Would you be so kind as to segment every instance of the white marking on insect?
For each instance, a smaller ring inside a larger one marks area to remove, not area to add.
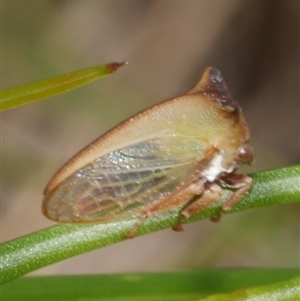
[[[215,155],[215,156],[210,162],[208,166],[201,174],[201,176],[207,179],[208,181],[213,182],[218,176],[220,174],[224,172],[229,173],[233,171],[234,167],[234,165],[227,169],[222,166],[223,157],[223,153],[221,152]]]

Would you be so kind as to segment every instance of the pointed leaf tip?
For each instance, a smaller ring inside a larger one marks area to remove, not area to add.
[[[6,110],[48,97],[60,94],[74,89],[87,84],[102,77],[106,76],[116,71],[120,67],[128,62],[123,62],[121,63],[114,63],[93,67],[64,74],[20,86],[2,90],[0,96],[0,111]]]
[[[124,65],[127,65],[128,63],[129,62],[125,61],[121,63],[119,63],[115,62],[107,65],[108,72],[111,73],[115,72],[118,69]]]

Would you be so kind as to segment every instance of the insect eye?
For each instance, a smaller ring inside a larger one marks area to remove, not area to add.
[[[247,143],[245,144],[237,150],[236,159],[236,160],[240,162],[249,163],[249,164],[253,162],[253,150],[251,146]]]

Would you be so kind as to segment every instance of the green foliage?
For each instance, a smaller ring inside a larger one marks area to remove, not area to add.
[[[4,301],[31,301],[42,300],[46,301],[81,300],[116,300],[157,301],[198,300],[223,301],[227,300],[236,301],[247,300],[252,297],[259,301],[298,300],[294,298],[299,295],[299,278],[292,278],[299,274],[297,269],[243,269],[221,270],[223,269],[160,273],[130,274],[104,275],[66,276],[35,277],[21,278],[2,287],[2,296]]]
[[[13,108],[39,100],[66,92],[82,86],[102,77],[109,75],[115,71],[125,63],[112,63],[106,65],[89,68],[65,74],[58,76],[35,82],[3,90],[0,93],[0,111],[1,111]]]

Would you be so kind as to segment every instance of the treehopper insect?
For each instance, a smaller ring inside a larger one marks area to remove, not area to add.
[[[151,215],[177,207],[181,207],[181,219],[186,218],[207,207],[221,197],[221,186],[234,188],[234,194],[222,205],[221,212],[229,211],[236,202],[251,188],[252,180],[249,176],[234,173],[238,163],[252,164],[253,156],[249,131],[240,107],[230,94],[220,71],[209,66],[194,88],[185,94],[160,103],[128,119],[106,133],[86,147],[67,162],[52,178],[45,189],[42,209],[45,216],[60,223],[110,222],[131,216],[137,216],[137,222],[127,236],[132,238],[143,221]],[[174,230],[181,230],[181,223],[174,225]]]

